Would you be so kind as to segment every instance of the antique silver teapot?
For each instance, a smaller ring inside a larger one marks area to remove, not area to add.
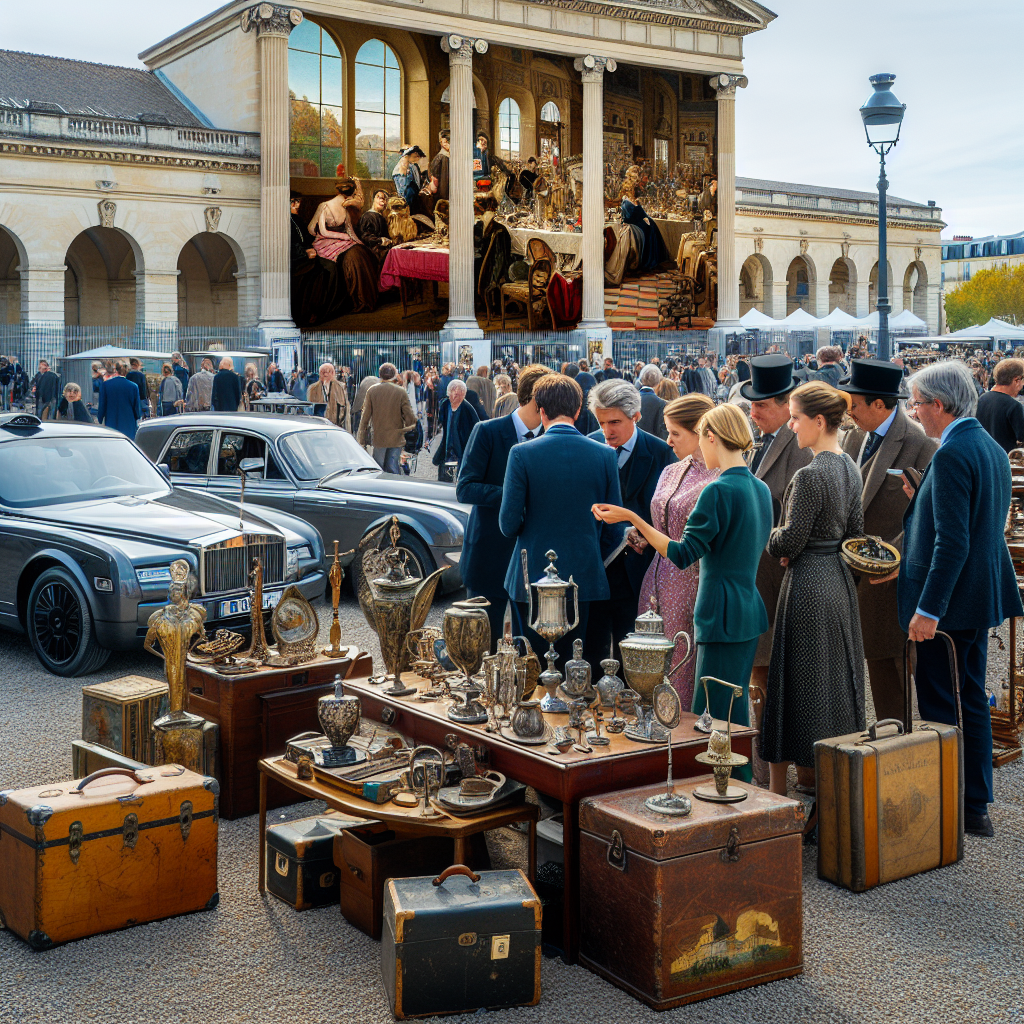
[[[541,683],[549,688],[549,692],[542,702],[542,710],[548,713],[567,713],[569,707],[555,695],[555,691],[562,678],[554,667],[559,656],[554,647],[555,642],[579,625],[579,606],[578,587],[571,575],[568,581],[561,580],[554,565],[558,555],[551,549],[545,555],[549,561],[543,578],[532,585],[529,578],[527,553],[523,549],[521,556],[523,575],[528,601],[528,619],[533,619],[529,627],[549,643],[549,648],[545,655],[547,670],[541,677]],[[572,587],[574,604],[574,621],[570,624],[567,618],[567,592]],[[537,592],[537,611],[534,619],[533,587]]]

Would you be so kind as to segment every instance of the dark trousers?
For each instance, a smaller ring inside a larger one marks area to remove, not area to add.
[[[502,585],[492,590],[483,591],[467,588],[470,597],[485,597],[489,603],[487,610],[490,626],[490,652],[495,653],[497,643],[503,634],[504,619],[506,607],[509,602],[508,596]],[[513,635],[517,635],[515,628],[516,615],[513,615]]]
[[[564,678],[564,666],[567,660],[571,660],[574,639],[585,639],[587,632],[590,606],[589,602],[579,601],[579,622],[576,628],[568,633],[555,643],[555,649],[559,656],[555,666]],[[540,659],[543,671],[547,668],[544,655],[548,648],[548,643],[528,626],[528,605],[524,602],[515,602],[513,606],[513,629],[516,634],[525,636],[534,651]],[[573,613],[571,591],[567,611],[569,624],[571,624]],[[517,615],[521,630],[517,625]],[[593,679],[600,679],[600,674]]]
[[[904,696],[904,670],[902,657],[871,660],[867,660],[868,677],[877,721],[885,719],[903,720]]]
[[[634,592],[624,566],[624,554],[620,554],[606,569],[611,596],[605,600],[591,601],[584,648],[584,659],[591,663],[594,681],[600,678],[599,666],[601,660],[611,657],[621,661],[618,643],[635,629],[635,622],[638,612],[638,595]]]
[[[956,659],[959,673],[964,742],[964,767],[965,813],[979,815],[987,813],[987,806],[993,799],[992,737],[990,712],[985,687],[987,660],[988,630],[983,628],[971,630],[946,630],[956,646]],[[917,665],[916,686],[919,710],[924,720],[956,725],[956,712],[948,665],[947,647],[941,638],[917,643]]]

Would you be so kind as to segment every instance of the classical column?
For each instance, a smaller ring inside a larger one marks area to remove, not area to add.
[[[583,88],[583,153],[582,246],[583,292],[582,318],[578,328],[586,331],[588,338],[600,338],[604,341],[605,355],[611,356],[611,332],[604,318],[604,226],[603,131],[604,123],[603,78],[605,71],[614,72],[617,66],[615,59],[588,55],[574,60],[574,68],[581,73]]]
[[[270,335],[296,332],[290,309],[289,206],[289,140],[288,37],[291,29],[303,20],[301,11],[268,3],[261,3],[244,11],[240,17],[243,31],[256,31],[260,73],[261,191],[260,256],[260,305],[259,326]]]
[[[858,280],[855,286],[856,303],[855,308],[855,314],[857,318],[863,318],[869,315],[870,311],[870,283],[868,279],[862,280]]]
[[[737,86],[745,88],[749,80],[744,76],[723,74],[710,77],[710,84],[717,92],[717,227],[718,305],[716,327],[736,325],[739,317],[739,267],[737,261],[735,231],[735,94]]]
[[[43,323],[63,325],[65,320],[65,265],[61,263],[53,266],[33,266],[26,268],[23,264],[19,265],[21,322],[36,324]]]
[[[132,272],[135,279],[135,322],[141,324],[177,325],[179,320],[178,301],[178,278],[180,273],[178,269],[147,269]]]
[[[448,54],[450,71],[449,242],[449,313],[442,336],[444,341],[457,347],[459,343],[473,344],[475,364],[489,359],[489,352],[484,352],[484,335],[477,322],[474,302],[475,294],[473,228],[474,224],[472,163],[473,141],[473,82],[472,75],[473,53],[487,53],[488,41],[451,34],[440,39],[441,49]],[[453,361],[458,360],[458,351],[444,352]]]
[[[787,314],[787,299],[788,283],[784,277],[781,281],[777,280],[772,284],[771,293],[770,308],[766,307],[765,312],[774,318],[780,320],[785,318]]]

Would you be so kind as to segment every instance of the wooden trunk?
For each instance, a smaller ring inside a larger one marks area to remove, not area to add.
[[[287,739],[306,730],[321,732],[317,715],[317,703],[320,696],[332,692],[336,673],[345,678],[354,671],[363,675],[372,670],[370,657],[350,648],[351,657],[332,660],[319,655],[314,661],[288,668],[265,668],[241,675],[222,675],[213,667],[188,664],[186,669],[187,689],[185,710],[220,725],[219,750],[221,794],[221,815],[229,820],[256,813],[259,809],[258,760],[285,753]],[[295,802],[294,794],[272,782],[268,787],[267,808],[273,808]]]
[[[334,862],[340,873],[340,911],[346,921],[376,940],[381,940],[385,885],[389,878],[432,873],[438,874],[451,864],[453,859],[453,843],[451,839],[434,836],[400,840],[393,831],[378,823],[343,830],[334,841]]]
[[[815,744],[818,817],[818,876],[856,892],[958,861],[963,858],[963,744],[961,731],[956,726],[918,721],[910,734],[857,733],[820,741]]]
[[[166,683],[133,674],[118,679],[82,687],[82,740],[101,745],[127,757],[145,764],[153,764],[152,722],[168,712],[168,687]]]
[[[216,906],[217,896],[218,787],[216,780],[171,765],[134,772],[122,768],[106,769],[77,784],[65,782],[0,793],[0,914],[6,927],[38,949],[88,936]]]
[[[330,813],[269,826],[266,831],[266,873],[265,884],[268,891],[300,911],[338,903],[339,875],[333,861],[334,839],[346,826],[360,824],[356,820]]]
[[[383,986],[396,1019],[537,1004],[541,993],[541,904],[524,873],[518,870],[483,872],[475,883],[464,874],[454,874],[437,886],[433,877],[391,879],[387,886],[381,954]],[[466,868],[451,869],[469,873]]]
[[[670,817],[647,810],[645,798],[665,791],[664,784],[586,798],[580,804],[580,962],[656,1009],[665,1009],[802,973],[802,892],[801,885],[803,804],[733,780],[731,784],[749,793],[746,799],[736,804],[711,803],[692,797],[696,785],[714,786],[711,776],[677,782],[674,789],[693,800],[689,817]]]

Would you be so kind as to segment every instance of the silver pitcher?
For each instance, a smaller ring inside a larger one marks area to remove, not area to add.
[[[559,656],[554,647],[554,643],[579,625],[579,607],[578,588],[571,575],[568,581],[561,580],[554,565],[558,555],[552,550],[548,550],[545,554],[549,561],[543,578],[531,585],[529,578],[527,553],[523,549],[521,556],[523,575],[528,601],[528,620],[535,619],[528,627],[549,642],[549,648],[545,655],[547,670],[541,677],[541,683],[548,686],[549,692],[542,701],[542,710],[547,713],[568,713],[569,707],[555,695],[555,691],[562,678],[554,666]],[[574,621],[570,624],[567,618],[567,591],[573,588],[574,608]],[[537,610],[534,618],[533,587],[537,592]]]

